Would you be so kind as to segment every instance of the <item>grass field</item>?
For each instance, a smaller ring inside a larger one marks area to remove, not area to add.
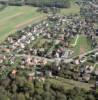
[[[82,54],[86,52],[91,50],[92,49],[91,46],[91,41],[86,38],[86,36],[82,35],[80,35],[77,41],[77,44],[71,49],[74,50],[74,55],[77,55]],[[76,38],[75,36],[75,40],[74,38],[71,43],[73,43],[74,43]],[[74,41],[74,42],[73,42],[73,41]]]
[[[21,29],[26,26],[32,23],[34,23],[46,18],[46,14],[38,12],[36,12],[36,9],[38,9],[33,7],[27,6],[18,7],[16,6],[9,6],[7,7],[1,11],[0,12],[0,42],[2,42],[9,34],[14,33],[15,33],[16,30]],[[74,4],[72,4],[71,8],[65,9],[61,9],[61,14],[67,15],[73,13],[79,13],[79,7]]]
[[[79,14],[80,10],[80,7],[77,5],[73,3],[72,3],[70,8],[64,9],[61,10],[61,14],[67,15],[72,14]]]
[[[3,11],[0,12],[0,41],[4,40],[10,33],[14,33],[15,31],[24,27],[32,23],[33,21],[33,23],[41,20],[42,18],[43,20],[46,16],[45,14],[36,12],[36,10],[37,8],[25,6],[21,7],[11,6],[6,7]]]

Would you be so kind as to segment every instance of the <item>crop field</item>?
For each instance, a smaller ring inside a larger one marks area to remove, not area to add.
[[[47,16],[44,14],[36,11],[37,9],[37,8],[25,6],[21,7],[13,6],[9,6],[4,9],[5,10],[0,11],[0,42],[6,38],[10,33],[14,33],[15,31],[24,27],[32,23],[36,23],[36,22],[41,20],[45,18]]]
[[[15,31],[16,31],[23,28],[24,27],[30,24],[35,23],[46,18],[46,14],[39,12],[35,11],[37,10],[37,8],[28,6],[21,6],[23,7],[15,6],[8,6],[4,8],[5,9],[0,10],[0,42],[1,42],[10,34],[15,33]],[[61,14],[68,15],[72,13],[79,13],[79,7],[74,4],[72,4],[71,8],[65,9],[61,9]]]
[[[75,43],[71,45],[74,45],[72,48],[73,51],[74,51],[74,55],[79,55],[79,54],[82,54],[91,50],[92,48],[91,48],[91,41],[86,38],[86,36],[83,35],[79,35],[78,39],[76,35],[75,39],[73,39],[71,43]],[[74,44],[75,44],[75,45]]]

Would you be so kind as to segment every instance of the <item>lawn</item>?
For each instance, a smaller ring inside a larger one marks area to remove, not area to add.
[[[74,55],[77,55],[82,54],[86,52],[91,50],[92,49],[91,46],[91,41],[87,39],[85,35],[79,35],[79,37],[76,44],[72,49],[74,51]],[[73,40],[75,43],[76,36],[74,40],[73,38],[71,43],[73,43]]]
[[[37,8],[27,6],[19,7],[13,6],[9,6],[7,7],[2,11],[0,11],[0,41],[4,40],[10,33],[14,33],[15,31],[24,27],[32,23],[38,22],[39,21],[47,17],[46,16],[46,15],[42,13],[38,12],[36,12]]]

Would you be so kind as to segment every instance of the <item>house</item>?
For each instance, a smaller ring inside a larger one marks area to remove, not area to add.
[[[91,75],[86,73],[84,74],[83,75],[83,80],[87,82],[90,80]]]
[[[87,58],[85,57],[83,57],[80,59],[80,63],[83,63],[87,61]]]
[[[76,65],[79,65],[80,63],[79,59],[76,59],[75,62]]]
[[[94,70],[94,67],[92,66],[87,65],[85,68],[85,73],[89,74],[93,72],[92,71]]]
[[[17,71],[16,69],[15,69],[14,70],[13,69],[11,73],[15,78]]]

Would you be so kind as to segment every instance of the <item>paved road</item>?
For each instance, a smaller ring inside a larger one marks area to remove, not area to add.
[[[88,55],[95,52],[98,52],[98,48],[96,48],[92,50],[87,52],[74,57],[72,58],[80,57],[80,58],[84,56]]]
[[[64,59],[65,64],[66,63],[69,63],[73,61],[73,59],[77,58],[77,57],[81,58],[92,53],[97,52],[98,52],[98,48],[94,49],[85,53],[75,56],[69,59]]]
[[[73,59],[77,58],[77,57],[81,58],[81,57],[91,54],[89,53],[97,52],[98,51],[98,47],[97,49],[94,49],[83,54],[78,55],[68,59],[62,58],[53,58],[51,59],[43,57],[37,56],[32,55],[31,57],[33,58],[44,59],[50,62],[57,62],[64,61],[65,63],[69,63],[73,61]],[[30,55],[22,54],[15,54],[12,56],[21,57],[28,57]],[[0,54],[2,56],[4,54]],[[5,55],[7,55],[6,53]],[[9,54],[8,53],[8,55],[9,55]]]

